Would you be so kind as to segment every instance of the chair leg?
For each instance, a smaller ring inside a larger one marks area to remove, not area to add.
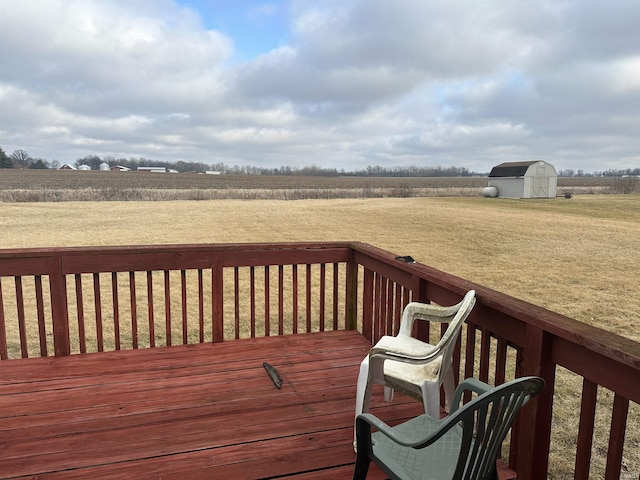
[[[435,383],[427,383],[423,384],[422,388],[424,409],[426,414],[433,418],[440,419],[440,386],[438,382]]]
[[[369,366],[368,357],[365,357],[360,366],[357,384],[355,416],[368,411],[371,396],[372,386],[371,382],[369,382]]]
[[[387,402],[392,402],[393,400],[394,394],[394,390],[392,387],[384,386],[384,400]]]
[[[450,368],[444,376],[443,381],[443,385],[445,393],[445,399],[446,403],[447,411],[450,412],[452,408],[452,404],[455,392],[455,382],[453,372]]]
[[[365,454],[358,454],[356,457],[353,480],[365,480],[367,475],[370,463],[369,457]]]
[[[369,380],[369,359],[367,355],[361,364],[357,383],[356,402],[354,420],[359,414],[368,412],[371,396],[373,384]],[[357,447],[356,442],[356,435],[355,424],[354,426],[354,451]]]

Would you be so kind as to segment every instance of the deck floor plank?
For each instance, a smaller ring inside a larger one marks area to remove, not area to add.
[[[195,345],[78,355],[67,357],[2,361],[0,368],[0,478],[189,478],[244,479],[289,477],[310,480],[351,477],[354,456],[352,447],[354,398],[359,364],[369,347],[365,339],[355,332],[328,332]],[[398,395],[391,405],[375,399],[372,411],[392,424],[421,413],[420,403]],[[283,388],[277,390],[261,365],[264,360],[275,366],[283,380]],[[372,478],[385,478],[373,469]]]

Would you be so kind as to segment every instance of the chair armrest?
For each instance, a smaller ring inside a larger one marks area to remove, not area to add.
[[[370,361],[382,361],[387,359],[410,364],[423,364],[443,354],[441,349],[436,349],[423,355],[414,355],[407,353],[381,350],[372,348],[369,355]]]
[[[358,451],[360,451],[361,444],[361,440],[367,448],[371,445],[371,428],[373,427],[399,445],[407,447],[420,449],[429,446],[438,440],[452,428],[458,426],[458,420],[447,417],[440,419],[434,419],[426,415],[421,415],[427,417],[437,425],[435,429],[423,437],[417,440],[407,438],[399,432],[372,414],[366,413],[360,414],[356,417],[356,427],[358,443]]]
[[[383,355],[387,354],[392,355],[398,358],[423,359],[433,357],[439,349],[432,345],[411,337],[400,335],[396,337],[384,336],[370,349],[369,357],[371,357],[379,354]]]
[[[458,309],[460,305],[445,307],[437,305],[415,302],[411,302],[404,307],[399,331],[404,334],[410,336],[414,324],[416,320],[424,320],[432,322],[436,322],[447,323],[451,321]]]
[[[493,387],[490,385],[475,378],[467,378],[459,384],[455,391],[454,398],[450,407],[450,414],[454,413],[459,407],[462,396],[465,391],[472,391],[480,395],[490,391]]]

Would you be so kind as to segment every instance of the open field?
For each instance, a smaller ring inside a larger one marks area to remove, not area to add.
[[[398,254],[411,255],[419,261],[640,342],[640,268],[640,195],[575,195],[572,199],[526,200],[508,200],[477,197],[303,200],[295,202],[258,200],[101,202],[0,203],[0,248],[88,245],[347,240],[365,241]],[[580,401],[575,392],[580,381],[569,372],[561,371],[553,418],[558,430],[572,432]],[[575,437],[560,434],[552,438],[551,478],[570,478],[572,457],[562,453],[575,447]],[[630,412],[624,461],[635,475],[640,467],[640,427],[638,405],[632,404]],[[604,418],[610,414],[611,394],[602,388],[597,417]],[[609,439],[606,432],[599,432],[594,442],[594,457]],[[602,478],[596,471],[592,478]]]
[[[426,177],[338,177],[304,176],[216,175],[134,172],[90,171],[8,170],[0,170],[0,201],[11,202],[154,200],[264,199],[291,200],[305,199],[411,197],[456,196],[480,196],[482,189],[487,186],[487,177],[462,177],[448,178]],[[558,195],[562,196],[567,191],[578,194],[613,193],[619,190],[621,179],[609,177],[581,177],[567,178],[559,177],[558,182]]]
[[[592,324],[640,340],[640,299],[637,294],[640,275],[640,196],[590,195],[534,201],[478,198],[435,198],[306,200],[297,202],[221,200],[217,201],[13,203],[0,203],[1,247],[41,247],[54,246],[234,242],[356,240],[367,242],[399,254],[410,254],[419,261]]]

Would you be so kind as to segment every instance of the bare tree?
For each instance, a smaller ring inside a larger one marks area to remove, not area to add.
[[[26,151],[19,149],[13,152],[10,157],[13,162],[15,168],[29,168],[33,162],[33,160]]]

